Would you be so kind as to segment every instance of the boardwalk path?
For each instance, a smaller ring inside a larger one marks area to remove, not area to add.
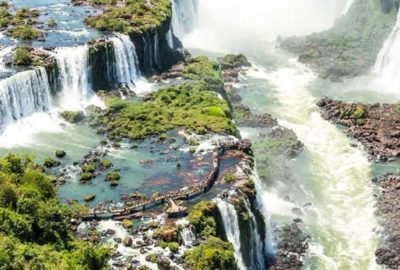
[[[128,199],[123,208],[100,208],[102,209],[96,208],[90,209],[89,213],[82,216],[82,220],[105,219],[121,219],[128,218],[138,211],[143,211],[151,207],[166,203],[169,199],[176,200],[181,199],[188,200],[203,193],[207,193],[213,186],[218,177],[219,165],[219,160],[225,150],[233,149],[242,150],[246,150],[250,149],[251,145],[250,141],[246,140],[239,141],[235,140],[225,140],[223,141],[219,141],[213,152],[212,163],[211,169],[203,181],[198,184],[182,188],[178,190],[171,191],[157,195],[147,199],[130,201]]]

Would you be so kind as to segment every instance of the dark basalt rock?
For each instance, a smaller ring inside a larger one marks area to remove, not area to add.
[[[149,30],[141,34],[137,33],[131,34],[130,37],[134,44],[139,62],[140,69],[143,75],[150,76],[166,71],[174,65],[184,60],[183,47],[178,38],[173,35],[173,42],[176,48],[170,48],[167,39],[167,34],[170,29],[171,20],[169,19],[162,24],[157,30]]]
[[[390,269],[400,269],[400,230],[399,226],[400,222],[400,176],[396,175],[387,175],[376,179],[382,190],[382,192],[377,204],[377,213],[380,218],[381,223],[384,229],[384,242],[383,246],[376,250],[375,254],[376,256],[376,262],[381,265],[384,265]]]
[[[308,248],[308,241],[309,237],[304,235],[297,223],[293,223],[290,225],[286,225],[282,227],[276,227],[274,230],[274,235],[276,235],[277,247],[277,251],[274,259],[267,269],[272,270],[297,270],[302,268],[303,262],[303,257]]]
[[[344,127],[347,134],[353,137],[363,145],[367,149],[371,159],[378,161],[388,161],[396,159],[400,156],[400,113],[398,104],[374,104],[370,105],[350,103],[350,104],[325,98],[316,104],[322,109],[322,114],[323,118]]]
[[[114,89],[118,87],[116,84],[117,80],[116,72],[114,48],[113,44],[110,40],[104,39],[98,39],[89,43],[89,52],[88,61],[90,69],[89,73],[91,76],[90,80],[95,91],[100,90],[110,90]]]

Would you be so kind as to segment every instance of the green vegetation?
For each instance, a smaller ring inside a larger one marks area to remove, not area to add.
[[[123,228],[128,229],[132,227],[133,225],[132,221],[128,219],[124,219],[121,223],[121,226],[122,224]]]
[[[165,225],[155,230],[153,237],[156,239],[158,239],[165,242],[179,242],[180,236],[180,234],[178,228],[174,226],[169,225]]]
[[[364,119],[366,116],[366,110],[364,105],[357,105],[355,110],[354,110],[352,114],[353,118],[357,120]]]
[[[362,125],[365,123],[365,119],[367,116],[367,111],[365,106],[361,104],[359,104],[355,106],[356,107],[349,105],[345,106],[341,111],[341,117],[351,118],[357,125]]]
[[[185,82],[177,84],[150,94],[141,101],[123,100],[119,98],[106,98],[106,111],[99,108],[91,108],[89,115],[89,123],[98,129],[98,133],[106,134],[108,138],[117,142],[124,138],[134,140],[143,139],[147,136],[162,134],[171,129],[178,128],[185,128],[189,132],[204,134],[210,132],[236,135],[236,127],[231,118],[232,112],[226,101],[219,98],[215,92],[224,92],[224,83],[219,65],[203,57],[193,59],[191,64],[184,71]]]
[[[60,162],[51,157],[49,157],[45,159],[43,165],[48,168],[50,168],[55,167],[60,165]]]
[[[107,263],[109,256],[109,251],[100,246],[85,242],[73,240],[72,232],[69,224],[73,211],[66,206],[62,206],[56,196],[56,191],[51,182],[50,178],[46,175],[34,164],[30,158],[9,155],[0,159],[0,269],[34,269],[49,270],[58,269],[62,270],[73,269],[107,269]]]
[[[114,172],[107,173],[106,177],[106,181],[116,181],[120,180],[120,176],[121,177],[119,172],[118,171],[114,171]]]
[[[223,57],[218,59],[218,61],[220,64],[222,69],[226,69],[231,68],[251,66],[251,64],[246,57],[242,54],[234,55],[236,54],[228,54]]]
[[[83,182],[91,180],[94,176],[92,173],[88,172],[85,172],[81,174],[80,181],[85,181]]]
[[[33,27],[30,25],[17,25],[9,30],[11,36],[14,38],[25,40],[29,40],[36,39],[40,37],[42,33],[37,29]]]
[[[283,128],[275,130],[266,138],[254,143],[253,147],[257,161],[257,167],[259,176],[265,181],[272,181],[272,179],[285,179],[287,178],[285,167],[288,161],[296,155],[302,147],[302,144],[297,139],[296,135],[290,130]],[[253,185],[252,180],[249,185]]]
[[[39,15],[37,11],[28,9],[23,9],[17,10],[16,14],[12,14],[9,10],[9,6],[10,5],[6,4],[4,5],[0,5],[0,27],[5,28],[12,24],[15,25],[32,24],[33,22],[33,18],[38,16]]]
[[[112,162],[110,160],[104,159],[105,160],[101,160],[100,163],[100,167],[103,169],[107,169],[113,166]]]
[[[395,24],[397,11],[393,8],[387,13],[382,12],[379,0],[356,0],[346,15],[339,19],[332,29],[319,33],[310,35],[305,38],[290,38],[283,41],[281,45],[282,47],[300,55],[299,61],[312,65],[322,77],[327,78],[336,79],[343,76],[355,76],[368,71],[375,61],[378,53],[382,47],[384,41],[387,37]]]
[[[90,16],[85,19],[86,24],[101,31],[112,31],[130,34],[135,33],[140,33],[157,28],[164,22],[171,18],[172,14],[171,5],[169,0],[163,0],[153,1],[149,5],[146,0],[127,0],[123,7],[115,6],[115,0],[91,0],[90,3],[98,5],[102,5],[104,11],[102,14],[94,16]]]
[[[171,252],[176,253],[178,250],[179,252],[179,244],[176,242],[167,242],[161,241],[160,243],[160,247],[164,249],[169,248]]]
[[[235,174],[231,172],[227,172],[224,176],[224,181],[228,183],[232,182],[236,180],[236,178]]]
[[[220,238],[210,237],[204,241],[198,246],[192,249],[185,252],[184,259],[185,263],[192,269],[211,270],[219,269],[220,270],[234,270],[238,269],[235,260],[233,247],[231,243],[222,241]]]
[[[61,149],[57,149],[55,152],[55,156],[58,158],[64,158],[66,156],[66,152],[65,151]]]
[[[396,104],[394,108],[394,110],[396,113],[400,113],[400,104]]]
[[[63,111],[65,112],[61,112],[60,116],[65,120],[70,123],[77,123],[81,121],[85,118],[84,112],[82,111]]]
[[[147,101],[141,102],[124,101],[116,98],[107,100],[107,110],[99,114],[92,115],[91,123],[99,128],[99,131],[105,131],[110,139],[115,139],[128,138],[132,140],[142,139],[149,135],[160,134],[176,127],[185,127],[190,131],[200,134],[211,132],[232,134],[236,134],[236,128],[232,120],[227,117],[230,113],[229,109],[225,101],[217,98],[216,94],[203,88],[203,84],[193,83],[183,83],[185,84],[171,86],[170,88],[160,90],[147,97]],[[218,110],[218,114],[214,113]]]
[[[50,19],[47,23],[49,27],[53,28],[57,26],[57,23],[55,19]]]
[[[84,164],[81,168],[84,173],[93,173],[95,172],[97,168],[95,163],[91,162],[92,163],[89,163],[85,165]]]
[[[222,79],[222,74],[220,66],[217,62],[211,61],[206,57],[200,57],[193,59],[192,63],[186,67],[183,73],[183,78],[194,81],[204,85],[208,90],[218,92],[219,94],[224,87],[224,83]]]
[[[32,48],[30,46],[24,45],[16,48],[13,60],[13,64],[16,65],[28,66],[32,64],[32,57],[31,52]]]
[[[191,207],[189,211],[188,218],[190,224],[194,225],[196,229],[197,234],[203,237],[216,236],[217,225],[216,221],[214,217],[216,210],[216,204],[211,201],[202,201],[197,204]]]

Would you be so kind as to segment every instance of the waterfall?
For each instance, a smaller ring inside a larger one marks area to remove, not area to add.
[[[190,32],[195,29],[196,23],[196,0],[171,0],[173,13],[172,20],[172,31],[181,41],[184,35]]]
[[[224,226],[225,231],[229,242],[233,245],[235,253],[235,257],[237,261],[238,268],[241,270],[245,270],[247,269],[243,261],[243,256],[241,250],[240,236],[240,232],[237,213],[233,205],[219,198],[215,199],[215,200],[221,214]]]
[[[372,71],[378,75],[377,84],[385,91],[394,93],[397,92],[400,81],[400,9],[397,18],[397,22],[394,28],[388,38],[385,42],[383,47],[379,53],[374,67]]]
[[[341,15],[345,15],[349,10],[353,4],[354,2],[354,0],[347,0],[345,3],[345,5],[341,13]]]
[[[252,178],[254,182],[256,191],[256,197],[258,205],[258,208],[261,209],[263,215],[266,228],[265,229],[265,245],[264,254],[267,258],[274,254],[275,250],[274,245],[272,231],[272,226],[270,220],[270,215],[264,202],[264,199],[266,194],[261,181],[256,170],[257,169],[255,169],[253,173]],[[256,168],[256,164],[255,167]]]
[[[136,82],[140,77],[140,73],[138,65],[138,61],[134,45],[129,36],[120,34],[116,34],[116,36],[111,39],[114,45],[116,68],[118,83],[127,85],[129,89],[134,88]]]
[[[194,246],[193,245],[196,240],[196,237],[193,231],[193,227],[189,225],[185,227],[184,227],[181,232],[181,236],[185,246],[188,247]]]
[[[247,197],[244,199],[244,203],[247,211],[249,215],[251,232],[250,241],[252,245],[251,252],[251,258],[254,263],[254,269],[265,269],[265,265],[263,249],[262,241],[258,228],[257,221],[253,213],[248,200]]]
[[[14,46],[8,46],[10,47],[6,47],[0,50],[0,72],[5,71],[7,70],[5,61],[5,57],[11,53],[14,48]]]
[[[92,95],[91,87],[88,80],[89,75],[88,72],[88,48],[87,44],[82,46],[72,47],[60,47],[56,49],[56,55],[55,55],[59,71],[59,79],[61,90],[59,101],[59,105],[62,109],[75,110],[80,110],[89,103],[89,99]]]
[[[18,73],[11,77],[0,81],[0,128],[4,128],[5,125],[37,112],[43,112],[48,110],[51,106],[51,100],[50,89],[47,77],[46,70],[41,67],[36,69]]]

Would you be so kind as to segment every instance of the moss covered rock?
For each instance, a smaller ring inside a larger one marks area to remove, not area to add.
[[[82,111],[65,111],[60,114],[63,119],[70,123],[78,123],[82,121],[85,117],[84,112]]]
[[[213,270],[217,269],[224,270],[234,270],[238,269],[235,259],[233,247],[231,243],[222,241],[220,238],[210,237],[204,241],[198,246],[186,252],[185,251],[184,259],[185,263],[192,269]]]

